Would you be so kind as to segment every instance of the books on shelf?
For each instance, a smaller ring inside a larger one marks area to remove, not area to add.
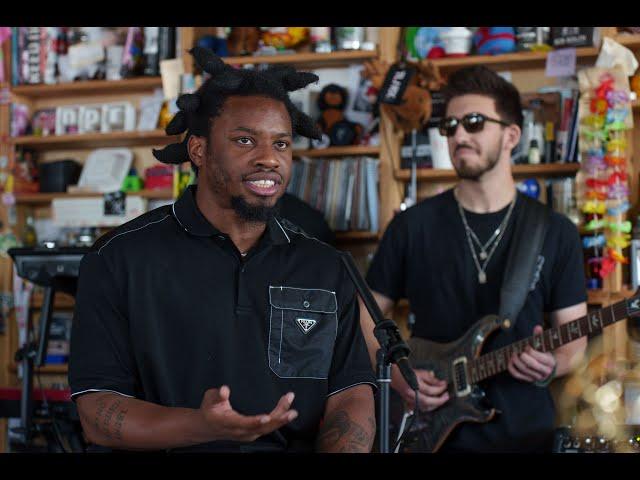
[[[298,197],[323,213],[331,229],[335,231],[368,231],[377,232],[379,224],[378,217],[379,208],[378,201],[378,158],[359,156],[335,160],[302,158],[293,164],[292,175],[287,191]]]

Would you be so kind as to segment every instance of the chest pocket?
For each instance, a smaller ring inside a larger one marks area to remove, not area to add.
[[[277,376],[285,378],[308,378],[327,379],[329,373],[337,331],[337,300],[334,292],[318,289],[302,289],[290,287],[277,287],[269,286],[270,322],[268,354],[269,367]]]

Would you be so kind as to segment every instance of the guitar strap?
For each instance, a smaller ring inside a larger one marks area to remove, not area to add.
[[[517,191],[518,199],[522,205],[515,219],[513,238],[509,249],[506,266],[500,292],[500,305],[498,314],[503,321],[508,320],[511,327],[515,324],[517,317],[525,302],[531,286],[549,222],[550,210],[547,206]]]

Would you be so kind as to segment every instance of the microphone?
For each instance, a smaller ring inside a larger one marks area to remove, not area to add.
[[[409,386],[414,390],[418,390],[418,383],[416,375],[409,362],[410,348],[402,338],[398,329],[397,325],[393,320],[385,319],[383,314],[373,296],[366,283],[360,274],[350,253],[348,252],[341,252],[341,257],[349,275],[354,284],[375,324],[374,332],[381,345],[386,351],[387,359],[398,366],[400,372]]]

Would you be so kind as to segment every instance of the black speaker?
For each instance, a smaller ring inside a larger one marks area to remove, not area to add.
[[[40,192],[46,193],[63,192],[67,192],[67,185],[72,185],[77,183],[81,170],[81,165],[74,160],[70,159],[42,163],[39,166],[39,172]]]

